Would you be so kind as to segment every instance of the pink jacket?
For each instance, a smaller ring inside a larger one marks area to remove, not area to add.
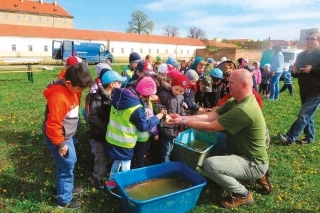
[[[261,82],[261,72],[259,68],[259,64],[261,63],[257,62],[258,64],[258,69],[255,70],[255,77],[256,83],[258,86]]]

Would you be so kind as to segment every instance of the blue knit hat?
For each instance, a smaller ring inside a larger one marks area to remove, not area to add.
[[[141,58],[139,54],[135,52],[131,52],[133,53],[130,53],[129,57],[129,61],[130,65],[133,63],[138,62],[142,59]]]

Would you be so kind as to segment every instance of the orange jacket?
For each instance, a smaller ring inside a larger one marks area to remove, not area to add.
[[[79,117],[79,99],[77,94],[70,93],[68,89],[64,85],[63,81],[57,81],[47,87],[44,91],[44,95],[47,100],[47,105],[43,129],[44,134],[50,139],[53,144],[60,147],[64,146],[64,143],[70,139],[76,133]]]

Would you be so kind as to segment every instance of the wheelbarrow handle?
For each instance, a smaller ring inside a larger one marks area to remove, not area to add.
[[[116,197],[120,198],[121,199],[125,199],[119,195],[115,193],[108,187],[106,187],[109,192]]]
[[[120,199],[126,199],[130,202],[128,203],[132,203],[130,204],[134,203],[131,198],[128,197],[128,198],[121,197],[121,196],[115,193],[108,187],[106,187],[109,192],[116,197]]]

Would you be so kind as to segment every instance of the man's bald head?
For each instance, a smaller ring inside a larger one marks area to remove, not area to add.
[[[230,91],[230,93],[235,99],[239,101],[245,97],[246,97],[252,93],[253,82],[251,73],[248,70],[244,69],[238,69],[233,72],[232,72],[230,76],[228,85],[227,85]]]

